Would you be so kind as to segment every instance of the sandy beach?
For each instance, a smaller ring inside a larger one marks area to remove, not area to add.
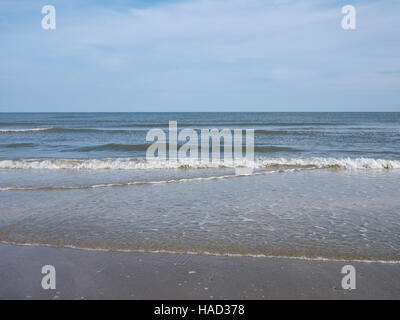
[[[0,245],[0,299],[216,299],[400,299],[400,265],[357,263],[333,261],[326,262],[272,258],[248,258],[142,253],[100,252],[44,247],[30,247],[7,245]],[[341,288],[341,268],[347,264],[353,265],[357,271],[357,290],[346,291]],[[41,268],[48,263],[56,268],[56,290],[43,290],[41,286],[42,275]]]

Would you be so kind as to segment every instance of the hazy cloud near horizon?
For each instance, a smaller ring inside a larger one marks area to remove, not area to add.
[[[0,111],[213,111],[400,111],[400,3],[395,1],[330,1],[324,4],[320,1],[228,0],[150,1],[84,1],[67,0],[39,1],[16,1],[2,0],[0,4]],[[41,7],[46,4],[53,4],[57,10],[57,29],[53,31],[41,30]],[[357,30],[346,31],[341,28],[341,7],[351,3],[357,8]]]

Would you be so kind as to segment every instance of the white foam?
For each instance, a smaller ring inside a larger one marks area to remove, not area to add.
[[[142,253],[165,254],[174,254],[199,255],[223,257],[242,258],[266,258],[279,259],[300,260],[320,262],[350,262],[372,264],[385,264],[396,265],[400,264],[400,260],[384,260],[362,259],[343,259],[320,257],[292,256],[288,256],[272,255],[244,253],[245,254],[227,253],[217,253],[205,251],[198,252],[192,251],[180,251],[160,249],[161,250],[132,249],[117,249],[95,248],[81,247],[73,245],[68,245],[58,246],[47,244],[13,242],[0,240],[0,244],[33,247],[61,248],[96,252],[111,252],[134,253]]]
[[[32,132],[45,131],[52,130],[52,128],[28,128],[26,129],[0,129],[0,133],[11,133],[16,132],[14,133],[21,132]]]
[[[257,163],[257,167],[289,166],[298,167],[311,167],[323,169],[324,168],[337,168],[349,170],[378,169],[380,170],[385,169],[400,169],[400,160],[375,159],[367,158],[322,158],[315,158],[293,159],[289,158],[269,159],[261,160]]]
[[[47,169],[52,170],[63,169],[86,170],[140,170],[163,169],[195,169],[218,168],[251,168],[255,169],[276,168],[295,168],[302,169],[306,168],[317,169],[367,170],[393,170],[400,169],[400,160],[394,160],[363,158],[261,158],[254,161],[248,161],[246,160],[238,161],[233,164],[221,161],[215,162],[208,162],[197,160],[189,160],[174,162],[154,160],[148,161],[142,158],[118,158],[114,159],[99,159],[81,160],[59,159],[35,159],[13,160],[0,160],[0,169]]]
[[[177,183],[198,182],[207,181],[220,180],[232,178],[237,178],[249,176],[250,175],[227,175],[217,176],[203,177],[185,178],[165,180],[147,181],[138,181],[128,182],[114,183],[91,185],[63,186],[23,187],[4,187],[0,188],[0,192],[21,191],[66,191],[70,190],[93,189],[99,189],[117,187],[137,186],[142,185],[170,184]],[[270,173],[274,173],[276,171],[270,171],[266,172],[262,172],[254,173],[251,175],[258,175]]]

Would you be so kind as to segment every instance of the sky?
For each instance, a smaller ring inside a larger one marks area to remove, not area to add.
[[[91,0],[0,0],[0,112],[114,112],[225,111],[229,112],[244,111],[310,111],[314,112],[335,111],[400,111],[400,0],[326,0],[171,0],[167,1]],[[342,6],[351,4],[356,8],[357,30],[342,30]],[[41,28],[42,6],[51,4],[56,8],[56,30],[45,30]]]

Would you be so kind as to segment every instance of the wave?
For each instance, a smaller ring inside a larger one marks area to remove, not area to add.
[[[97,132],[110,133],[123,133],[133,131],[142,131],[148,128],[168,128],[170,124],[166,122],[164,123],[147,123],[124,124],[123,128],[138,128],[136,129],[111,129],[103,128],[61,128],[57,127],[37,128],[32,128],[16,129],[14,128],[0,129],[0,133],[12,133],[35,132],[43,131],[60,132],[70,132],[93,133]],[[303,123],[299,122],[277,123],[272,122],[258,123],[231,122],[227,123],[220,122],[222,123],[178,123],[178,127],[207,128],[229,127],[233,128],[238,127],[248,127],[248,128],[264,126],[295,126],[300,127],[321,126],[334,125],[330,123]],[[283,134],[294,134],[297,132],[285,131],[280,131],[256,130],[255,133],[272,134],[277,134],[280,132]],[[18,123],[0,123],[0,126],[20,126],[35,125],[35,123]],[[309,134],[306,132],[302,132],[302,134]]]
[[[254,151],[257,152],[261,153],[265,153],[270,152],[268,153],[275,152],[302,152],[303,150],[287,147],[278,147],[270,146],[266,147],[262,146],[264,147],[254,147]]]
[[[104,144],[106,145],[101,145],[82,147],[70,150],[68,152],[72,151],[77,152],[83,152],[104,151],[145,151],[149,148],[150,144],[138,144],[134,145],[126,144]],[[253,151],[263,153],[270,152],[299,152],[304,151],[298,149],[286,147],[262,146],[260,147],[255,147]],[[198,147],[198,151],[200,152],[202,148]],[[169,146],[169,144],[166,144],[167,149]],[[210,146],[210,151],[212,150]]]
[[[400,160],[377,159],[367,158],[321,158],[310,158],[296,159],[282,158],[262,160],[258,163],[257,167],[270,168],[278,167],[279,168],[285,167],[304,168],[327,169],[359,170],[364,170],[368,169],[377,170],[393,170],[400,169]]]
[[[256,131],[255,129],[255,134],[266,135],[302,135],[300,136],[309,135],[317,135],[326,134],[326,132],[320,131],[304,131],[284,130],[267,130],[257,129]]]
[[[148,144],[129,145],[123,144],[104,144],[106,145],[102,145],[94,146],[77,148],[72,150],[68,150],[68,151],[81,152],[104,151],[146,151],[150,145]]]
[[[37,128],[15,129],[0,129],[0,133],[14,133],[35,132],[46,131],[50,132],[61,133],[119,133],[140,132],[145,130],[122,129],[107,129],[85,128],[61,128],[53,127],[51,128]]]
[[[52,128],[48,131],[54,132],[67,133],[124,133],[141,132],[146,130],[121,129],[107,129],[87,128]]]
[[[265,169],[272,168],[282,169],[287,168],[333,169],[352,170],[396,170],[400,169],[400,160],[375,159],[367,158],[267,158],[260,158],[253,161],[241,160],[234,163],[226,163],[222,161],[211,162],[191,159],[178,161],[147,160],[143,158],[112,158],[108,159],[87,159],[83,160],[63,159],[32,159],[10,160],[0,160],[0,169],[45,169],[54,170],[63,169],[86,170],[140,170],[163,169],[196,169],[219,168],[230,168],[234,169],[239,168]]]
[[[178,120],[178,127],[191,127],[195,128],[204,127],[211,127],[215,128],[222,127],[233,127],[231,128],[247,126],[249,127],[272,126],[279,126],[290,127],[295,126],[299,127],[322,126],[333,126],[342,125],[342,123],[316,122],[231,122],[197,123],[180,123]],[[160,123],[142,123],[126,124],[125,127],[138,127],[159,128],[168,127],[170,123],[166,122]]]
[[[317,257],[297,256],[277,255],[273,255],[253,253],[240,253],[222,252],[224,253],[205,251],[195,251],[183,250],[179,251],[175,250],[159,249],[160,250],[152,249],[153,250],[145,249],[123,249],[113,248],[87,247],[68,244],[63,245],[40,243],[27,242],[19,241],[20,242],[0,240],[0,243],[6,245],[13,245],[27,247],[63,248],[67,249],[94,252],[110,252],[133,253],[147,253],[162,254],[185,255],[192,256],[197,255],[222,257],[253,258],[263,258],[280,259],[321,262],[351,262],[369,264],[381,264],[396,265],[400,264],[400,260],[360,259],[355,258],[351,259],[330,258],[318,256]]]
[[[9,126],[34,126],[39,124],[35,122],[34,122],[0,122],[0,127]]]
[[[45,131],[52,130],[52,128],[28,128],[26,129],[0,129],[0,133],[15,133],[30,132],[34,132]]]
[[[17,143],[15,144],[0,144],[0,147],[9,148],[21,148],[34,147],[38,145],[31,143]]]
[[[138,181],[130,182],[114,183],[91,185],[65,186],[31,187],[6,187],[0,188],[0,192],[21,191],[58,191],[79,190],[96,189],[100,189],[118,187],[138,186],[149,185],[174,184],[184,183],[191,182],[201,182],[208,181],[223,180],[232,178],[236,178],[248,176],[248,174],[241,175],[229,175],[217,176],[203,177],[185,178],[165,180],[151,181]],[[265,174],[265,172],[253,174],[256,175]],[[271,173],[274,171],[270,171],[267,173]]]

